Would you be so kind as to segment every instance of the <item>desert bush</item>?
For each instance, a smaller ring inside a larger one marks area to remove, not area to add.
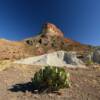
[[[95,63],[91,60],[87,60],[86,63],[87,66],[89,66]]]
[[[40,69],[39,71],[35,73],[33,80],[32,78],[33,87],[38,90],[43,90],[52,91],[56,91],[62,88],[66,88],[70,86],[70,81],[69,77],[70,77],[69,73],[64,70],[64,68],[55,67],[47,66],[43,69]]]

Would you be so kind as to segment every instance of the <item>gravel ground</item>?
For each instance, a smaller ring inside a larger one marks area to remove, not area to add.
[[[97,67],[89,67],[86,69],[72,69],[66,68],[66,70],[70,72],[71,76],[71,87],[66,89],[63,89],[58,92],[54,93],[37,93],[39,92],[33,93],[32,89],[31,80],[31,79],[36,71],[37,71],[42,67],[38,66],[32,66],[24,65],[12,64],[8,64],[8,67],[2,71],[0,71],[0,100],[100,100],[100,68],[99,64]],[[6,65],[7,67],[7,64]]]

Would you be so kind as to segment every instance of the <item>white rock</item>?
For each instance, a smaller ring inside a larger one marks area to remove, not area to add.
[[[95,50],[93,54],[93,61],[97,63],[100,63],[100,50],[98,49],[99,50]]]
[[[76,57],[76,53],[75,52],[71,52],[57,51],[58,52],[54,52],[52,53],[46,54],[39,56],[31,57],[24,59],[19,60],[14,62],[15,63],[22,64],[37,65],[42,65],[40,66],[48,65],[61,67],[65,66],[73,68],[73,67],[77,68],[75,67],[86,67],[84,66],[82,61]]]

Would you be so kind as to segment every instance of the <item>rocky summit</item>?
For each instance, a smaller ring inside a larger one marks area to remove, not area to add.
[[[28,38],[21,41],[9,41],[4,39],[0,39],[0,59],[19,59],[28,57],[38,55],[42,55],[47,53],[51,53],[52,52],[61,50],[66,51],[76,51],[78,53],[88,52],[90,48],[88,45],[85,45],[75,41],[68,38],[66,38],[65,39],[64,34],[58,27],[51,23],[45,23],[47,24],[43,24],[42,28],[38,35],[37,36]]]
[[[57,27],[53,24],[49,23],[47,23],[43,25],[41,30],[42,30],[39,34],[38,36],[25,39],[24,42],[31,47],[35,47],[33,48],[36,49],[35,53],[38,54],[38,53],[41,54],[47,53],[49,52],[61,50],[68,51],[87,51],[89,50],[89,46],[87,45],[82,44],[71,39],[67,38],[64,37],[64,33]]]
[[[47,23],[43,25],[42,33],[47,35],[48,36],[53,36],[60,37],[64,37],[64,33],[58,28],[53,24],[49,23]]]

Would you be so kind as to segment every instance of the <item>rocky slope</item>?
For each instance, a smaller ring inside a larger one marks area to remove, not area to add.
[[[15,59],[25,58],[26,57],[31,56],[31,54],[29,50],[27,49],[27,45],[22,42],[12,41],[7,40],[3,39],[0,39],[0,60],[4,60]]]
[[[68,38],[66,38],[64,37],[64,33],[54,25],[50,23],[47,23],[43,25],[43,29],[42,30],[38,36],[27,39],[24,40],[24,42],[28,44],[30,47],[34,47],[34,50],[35,48],[37,52],[39,48],[40,52],[41,53],[45,53],[53,51],[61,50],[68,51],[87,51],[89,50],[89,46],[83,44],[79,44],[81,43],[75,41]]]
[[[78,54],[80,50],[80,52],[89,51],[89,46],[81,44],[78,42],[72,40],[68,38],[64,38],[64,33],[58,28],[53,24],[49,23],[47,23],[43,25],[42,30],[38,36],[25,39],[26,40],[18,41],[9,41],[4,39],[0,39],[0,59],[15,59],[24,58],[30,56],[37,55],[41,55],[47,53],[56,51],[60,50],[69,51],[78,51]]]

